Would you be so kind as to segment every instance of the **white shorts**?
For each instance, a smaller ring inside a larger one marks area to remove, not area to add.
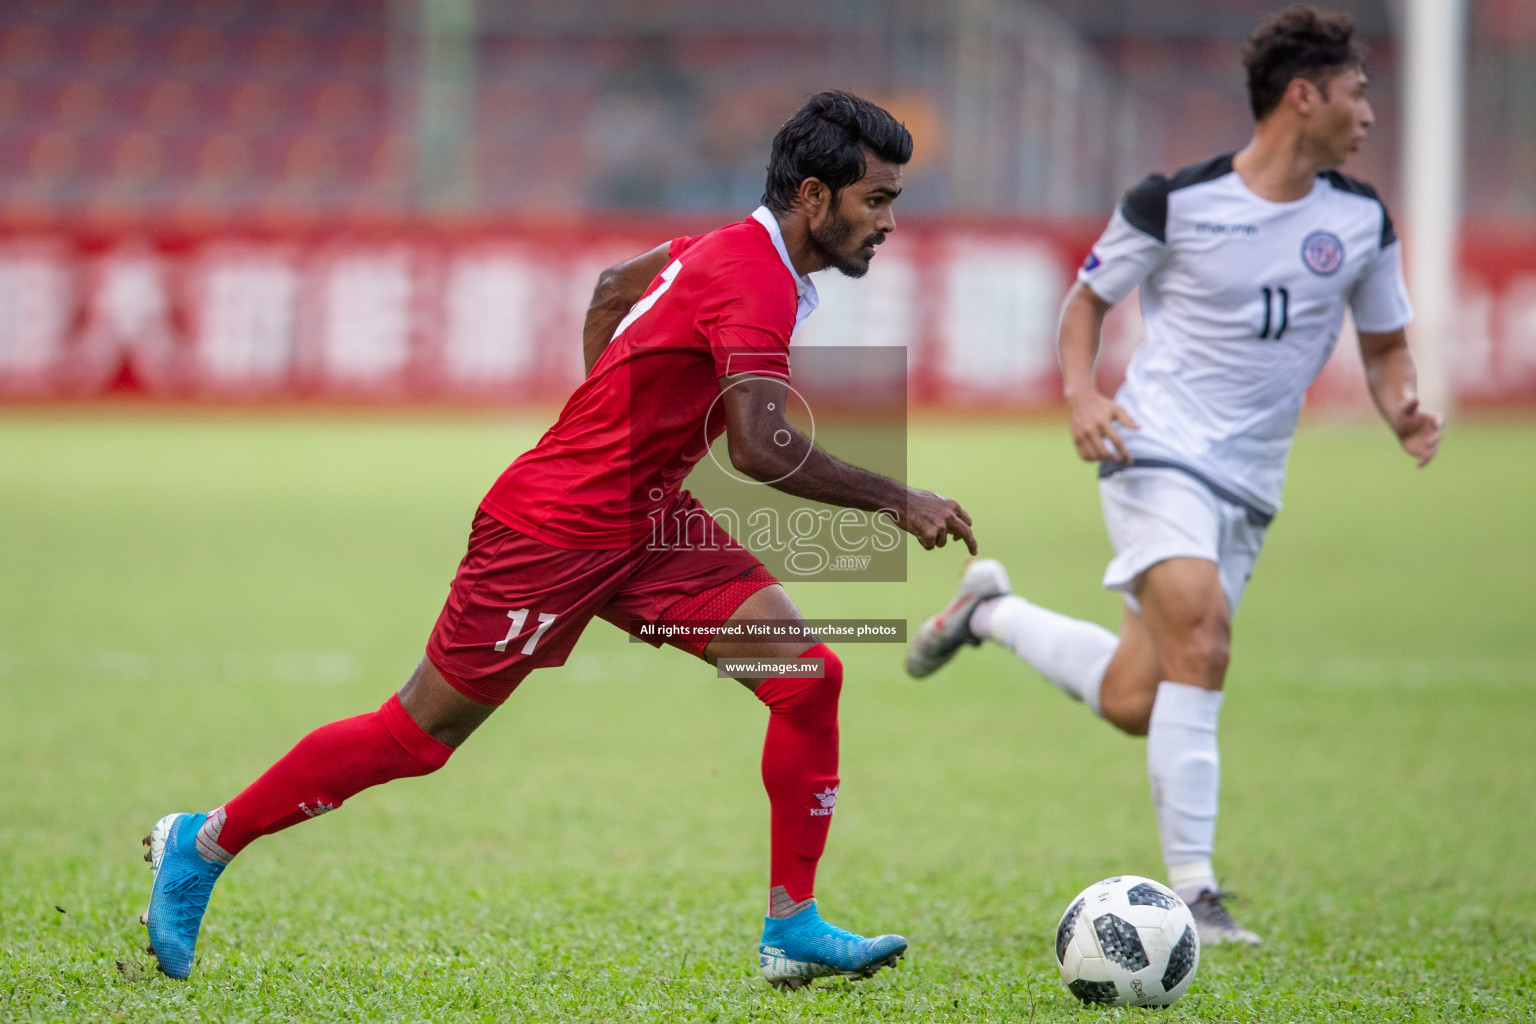
[[[1100,479],[1100,497],[1105,523],[1115,555],[1105,571],[1103,586],[1121,592],[1132,611],[1141,610],[1132,589],[1140,576],[1155,564],[1176,557],[1201,558],[1215,563],[1231,613],[1235,612],[1264,542],[1267,528],[1250,521],[1246,508],[1216,496],[1202,483],[1177,469],[1132,466]]]

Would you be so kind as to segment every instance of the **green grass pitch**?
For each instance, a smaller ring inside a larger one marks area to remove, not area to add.
[[[940,677],[917,683],[901,674],[899,647],[844,645],[843,792],[817,892],[830,919],[856,930],[906,933],[909,959],[872,981],[778,995],[755,976],[755,946],[765,894],[767,807],[756,772],[765,712],[744,690],[681,654],[632,644],[598,621],[565,668],[537,675],[436,775],[361,794],[338,813],[251,846],[215,892],[190,983],[155,974],[137,920],[150,884],[138,841],[158,815],[224,801],[314,725],[377,707],[417,660],[461,552],[476,499],[545,422],[385,417],[83,416],[42,412],[0,419],[0,1020],[253,1020],[1063,1021],[1140,1019],[1152,1012],[1081,1009],[1058,983],[1050,941],[1059,912],[1077,889],[1110,873],[1161,874],[1140,742],[1119,736],[997,649],[968,650]],[[1298,436],[1286,502],[1238,617],[1222,737],[1224,788],[1216,864],[1264,948],[1207,950],[1189,996],[1157,1021],[1533,1020],[1536,991],[1536,471],[1536,425],[1463,422],[1451,429],[1437,464],[1416,473],[1382,426],[1311,424]],[[1118,605],[1096,585],[1107,556],[1091,471],[1077,462],[1059,424],[916,422],[909,451],[912,481],[958,498],[973,512],[985,552],[1006,560],[1019,591],[1045,604],[1113,624]],[[911,549],[908,584],[792,587],[806,615],[923,617],[948,597],[963,554]]]

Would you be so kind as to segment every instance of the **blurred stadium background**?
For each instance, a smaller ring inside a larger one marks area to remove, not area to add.
[[[1106,549],[1094,483],[1057,422],[1020,422],[1059,400],[1052,341],[1058,301],[1118,195],[1139,177],[1242,145],[1250,128],[1238,62],[1239,44],[1273,0],[0,0],[0,780],[0,1020],[622,1019],[1083,1020],[1057,982],[1050,939],[1063,904],[1091,878],[1160,865],[1141,752],[994,649],[965,654],[940,684],[905,679],[896,647],[848,644],[842,770],[847,788],[821,891],[853,927],[910,927],[916,955],[879,983],[781,1000],[750,977],[765,835],[756,768],[762,709],[675,651],[654,652],[607,628],[589,630],[569,665],[522,689],[438,779],[408,782],[250,851],[221,885],[191,986],[173,991],[153,978],[137,919],[149,881],[137,838],[165,810],[201,808],[237,790],[310,727],[375,705],[417,658],[489,475],[533,441],[580,374],[579,320],[599,268],[674,235],[711,228],[756,206],[771,134],[811,91],[847,87],[890,105],[918,137],[894,236],[862,283],[831,277],[799,343],[905,344],[916,416],[906,442],[912,480],[964,498],[988,546],[1042,604],[1113,623],[1120,601],[1097,586]],[[1536,981],[1536,824],[1529,722],[1536,721],[1532,602],[1536,333],[1536,0],[1330,0],[1354,15],[1368,43],[1377,130],[1349,171],[1379,184],[1414,256],[1412,135],[1459,169],[1456,292],[1438,342],[1460,406],[1526,410],[1512,422],[1459,422],[1435,467],[1418,475],[1373,421],[1350,337],[1315,388],[1313,406],[1362,420],[1309,426],[1294,453],[1287,514],[1244,604],[1223,731],[1222,858],[1267,949],[1206,958],[1194,994],[1166,1020],[1530,1021]],[[1408,7],[1463,14],[1464,141],[1406,113],[1408,76]],[[960,551],[914,554],[908,584],[794,585],[809,616],[920,617],[950,590]],[[1111,317],[1104,378],[1116,376],[1140,336],[1134,302]]]
[[[598,269],[666,238],[741,217],[757,203],[770,136],[807,93],[844,86],[885,103],[911,126],[919,145],[899,211],[903,225],[861,287],[833,278],[802,342],[907,345],[915,399],[940,404],[1042,405],[1057,395],[1052,337],[1058,300],[1117,196],[1140,176],[1242,145],[1250,125],[1237,58],[1241,40],[1273,3],[1260,0],[784,0],[771,4],[738,0],[13,0],[0,6],[0,400],[12,404],[130,394],[170,400],[558,401],[580,376],[578,322]],[[1458,404],[1508,406],[1536,402],[1536,28],[1532,0],[1466,0],[1460,246],[1453,313],[1436,338]],[[1376,183],[1404,223],[1405,0],[1340,0],[1368,41],[1377,130],[1347,170]],[[1357,359],[1347,341],[1315,390],[1317,404],[1365,407]],[[1133,302],[1112,319],[1105,373],[1113,378],[1140,336]]]

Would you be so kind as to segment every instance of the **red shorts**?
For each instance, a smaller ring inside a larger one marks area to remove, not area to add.
[[[468,547],[427,647],[427,655],[439,672],[464,695],[482,704],[500,705],[534,668],[562,665],[588,622],[596,615],[636,635],[640,624],[678,622],[723,624],[751,593],[778,582],[756,557],[717,526],[708,538],[701,532],[709,528],[707,515],[686,517],[699,534],[693,541],[713,540],[713,546],[697,542],[652,551],[648,537],[623,550],[570,550],[554,547],[519,533],[481,510],[475,515]],[[694,635],[671,643],[700,656],[709,637]],[[657,647],[661,640],[643,637]]]

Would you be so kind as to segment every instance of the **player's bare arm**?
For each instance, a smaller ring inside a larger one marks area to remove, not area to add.
[[[1405,331],[1400,329],[1382,334],[1360,332],[1359,339],[1368,386],[1373,401],[1406,452],[1415,458],[1418,468],[1427,465],[1437,452],[1443,426],[1442,414],[1420,408],[1417,391],[1415,366],[1408,345]]]
[[[643,296],[646,289],[667,264],[670,243],[665,243],[648,252],[608,268],[601,272],[585,317],[583,329],[583,346],[586,374],[590,373],[611,340],[615,331],[632,306]]]
[[[784,413],[789,385],[779,378],[741,375],[721,378],[730,458],[735,469],[794,496],[835,505],[890,514],[901,528],[913,534],[926,550],[945,545],[949,536],[964,542],[973,556],[978,550],[968,513],[955,501],[927,491],[909,488],[895,480],[836,459],[792,426]]]
[[[1115,426],[1116,422],[1135,429],[1139,426],[1123,408],[1099,392],[1095,383],[1094,368],[1101,341],[1104,320],[1111,306],[1086,285],[1077,282],[1064,301],[1059,328],[1058,351],[1072,439],[1078,454],[1085,461],[1132,461]]]

